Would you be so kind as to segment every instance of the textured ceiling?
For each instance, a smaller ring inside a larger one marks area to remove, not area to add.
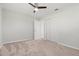
[[[47,6],[47,9],[42,9],[37,12],[36,13],[36,17],[37,19],[41,19],[47,16],[56,12],[56,11],[53,10],[57,8],[60,9],[57,11],[61,11],[70,6],[75,5],[77,4],[75,3],[76,4],[70,3],[39,3],[40,6],[44,5],[42,6]],[[28,14],[29,16],[33,16],[34,15],[33,10],[34,8],[27,3],[0,3],[0,7],[1,5],[3,9],[4,7],[5,9],[14,11]],[[78,5],[79,5],[79,4],[78,3]]]

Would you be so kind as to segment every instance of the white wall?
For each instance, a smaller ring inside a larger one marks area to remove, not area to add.
[[[2,40],[2,11],[0,7],[0,43]]]
[[[2,41],[5,42],[9,42],[13,41],[22,40],[27,39],[25,40],[29,39],[33,39],[33,18],[25,14],[19,13],[12,11],[3,9],[2,11],[3,11],[2,17],[3,17],[2,21],[3,33],[3,37]]]
[[[46,27],[45,31],[46,29],[46,35],[48,40],[52,40],[57,42],[66,44],[70,46],[79,48],[79,5],[76,5],[69,7],[61,12],[54,14],[53,14],[50,16],[42,20],[45,21]]]

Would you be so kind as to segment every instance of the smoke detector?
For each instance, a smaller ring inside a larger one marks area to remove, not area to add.
[[[60,9],[57,8],[55,9],[54,10],[54,11],[58,11]]]

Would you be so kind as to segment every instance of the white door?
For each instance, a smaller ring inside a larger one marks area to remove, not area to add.
[[[44,37],[44,25],[42,21],[40,20],[35,20],[34,25],[34,39],[36,40],[45,38]]]

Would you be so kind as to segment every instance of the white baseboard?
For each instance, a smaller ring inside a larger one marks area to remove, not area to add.
[[[2,42],[2,45],[8,43],[18,42],[21,41],[32,40],[34,39],[20,39],[22,40],[17,40],[6,42]]]
[[[67,47],[79,50],[79,48],[78,47],[74,47],[70,45],[62,43],[57,42],[57,43]]]

